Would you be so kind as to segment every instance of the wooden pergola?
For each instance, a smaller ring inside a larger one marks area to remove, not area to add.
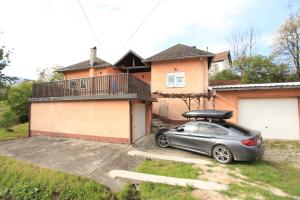
[[[204,99],[206,99],[210,100],[213,96],[211,92],[203,93],[164,93],[157,91],[158,92],[153,92],[153,95],[155,95],[155,98],[174,98],[181,99],[186,105],[189,111],[190,109],[191,111],[191,102],[195,101],[197,103],[198,107],[198,109],[200,109],[201,101],[202,98],[204,103]]]

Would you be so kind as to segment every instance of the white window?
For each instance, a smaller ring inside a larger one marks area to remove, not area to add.
[[[214,72],[218,72],[219,71],[219,67],[218,64],[212,64],[211,66],[211,70],[209,71]]]
[[[177,73],[167,73],[167,87],[185,87],[185,74],[184,72],[181,72]]]

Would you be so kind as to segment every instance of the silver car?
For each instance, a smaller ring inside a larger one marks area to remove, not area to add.
[[[240,161],[250,161],[262,156],[264,153],[264,144],[260,133],[256,131],[253,131],[235,124],[223,121],[215,121],[201,120],[199,121],[191,121],[184,124],[173,129],[160,129],[156,135],[156,141],[159,146],[163,148],[170,146],[212,156],[216,160],[221,163],[226,164],[232,162],[233,160]]]

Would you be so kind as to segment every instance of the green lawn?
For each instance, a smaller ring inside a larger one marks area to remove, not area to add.
[[[23,123],[25,124],[20,124],[16,125],[9,129],[0,128],[0,141],[3,140],[8,140],[22,138],[28,137],[28,123]]]
[[[272,186],[280,189],[284,192],[292,196],[300,196],[300,169],[294,168],[286,164],[270,163],[263,161],[256,161],[248,163],[234,163],[228,166],[229,168],[234,169],[239,169],[241,173],[247,177],[247,182],[252,183],[259,185],[263,184]],[[277,196],[269,190],[257,187],[247,184],[234,184],[230,186],[229,191],[224,193],[231,197],[234,196],[238,196],[243,193],[247,198],[251,199],[251,196],[260,195],[267,199],[292,199],[288,197],[285,198]]]
[[[161,199],[168,200],[192,200],[194,199],[191,194],[193,188],[189,187],[172,186],[163,184],[145,183],[140,183],[136,189],[133,185],[128,185],[119,195],[120,199],[126,199],[130,195],[135,194],[136,198],[140,197],[142,199],[146,199],[157,200]],[[146,160],[137,168],[137,172],[153,174],[158,175],[169,176],[181,178],[185,178],[196,179],[198,176],[199,169],[193,167],[192,164],[187,164],[175,162]]]
[[[288,156],[291,152],[289,151],[298,152],[300,149],[300,141],[291,141],[269,140],[265,140],[267,150],[268,149],[272,149],[272,151],[279,151],[283,155],[287,156],[291,160],[287,160],[283,162],[278,162],[275,157],[275,161],[270,160],[269,162],[261,160],[257,161],[242,163],[233,163],[227,167],[233,170],[239,169],[240,173],[248,178],[245,180],[247,184],[234,184],[230,185],[229,190],[224,193],[231,197],[242,194],[248,199],[252,199],[256,196],[259,195],[267,199],[293,199],[289,197],[280,197],[275,195],[272,191],[251,185],[247,183],[254,183],[259,186],[268,185],[279,189],[291,196],[296,196],[300,197],[300,169],[293,167],[290,163],[294,161],[293,159],[297,158],[297,156]]]
[[[233,166],[237,167],[241,170],[242,174],[246,175],[250,181],[256,181],[266,183],[273,186],[278,188],[287,193],[291,195],[300,196],[300,169],[293,168],[286,164],[275,164],[269,163],[262,161],[256,161],[256,162],[246,165],[248,164],[240,164],[236,166],[234,164]]]
[[[108,188],[94,181],[83,178],[65,173],[53,171],[48,169],[46,169],[10,158],[0,156],[0,199],[18,199],[27,200],[62,199],[87,199],[91,200],[94,199],[114,199],[113,195]]]

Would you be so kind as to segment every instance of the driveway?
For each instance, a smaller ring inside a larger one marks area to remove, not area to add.
[[[0,142],[0,155],[7,156],[33,163],[43,167],[78,175],[89,178],[108,186],[114,191],[120,190],[125,183],[120,180],[110,178],[107,173],[112,170],[128,170],[133,171],[146,157],[134,156],[130,156],[127,152],[136,150],[164,155],[177,156],[185,158],[198,158],[212,160],[204,156],[200,156],[197,154],[172,148],[161,149],[155,143],[153,134],[142,137],[135,145],[116,144],[92,141],[87,141],[68,138],[51,137],[43,136],[38,136],[27,138]]]
[[[132,149],[130,145],[116,144],[79,140],[67,138],[63,138],[40,136],[36,137],[0,142],[0,154],[26,161],[48,168],[82,176],[95,180],[110,187],[114,191],[118,190],[123,186],[123,182],[116,180],[110,178],[107,174],[110,170],[117,169],[131,170],[137,166],[143,159],[128,155],[126,152]]]

